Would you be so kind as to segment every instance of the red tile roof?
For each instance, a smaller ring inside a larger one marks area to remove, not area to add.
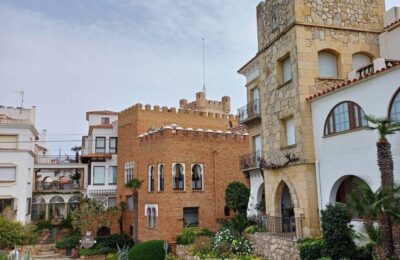
[[[93,135],[92,134],[93,129],[98,128],[108,129],[113,128],[113,125],[111,124],[102,124],[98,125],[93,125],[89,127],[89,135]]]
[[[394,68],[400,66],[400,61],[393,61],[392,63],[387,66],[387,67],[377,71],[358,78],[352,80],[348,80],[348,81],[325,90],[318,92],[317,93],[306,98],[307,102],[317,98],[328,94],[336,91],[343,88],[350,87],[354,85],[358,82],[376,75],[380,73]]]
[[[98,111],[90,111],[86,112],[86,120],[88,120],[89,116],[89,115],[93,114],[98,115],[118,115],[118,112],[105,110],[102,110]]]
[[[89,154],[83,155],[80,157],[85,158],[110,158],[108,159],[112,158],[112,155],[108,153],[91,153]]]
[[[384,27],[384,30],[391,30],[399,26],[400,26],[400,19],[397,20]]]

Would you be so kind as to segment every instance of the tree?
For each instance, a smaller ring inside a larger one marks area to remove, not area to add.
[[[80,230],[83,235],[89,230],[95,237],[97,232],[100,228],[104,226],[106,227],[110,227],[112,222],[116,217],[118,213],[118,209],[114,208],[106,208],[103,204],[91,199],[81,200],[80,207],[76,210],[72,212],[72,224],[74,228]]]
[[[133,228],[134,228],[133,232],[134,240],[138,239],[137,238],[138,218],[137,206],[138,196],[137,192],[139,188],[140,189],[143,182],[143,180],[140,180],[136,178],[129,180],[124,186],[132,191],[133,207]],[[136,200],[134,199],[136,196]]]
[[[81,151],[82,147],[80,146],[75,146],[71,148],[72,149],[70,150],[75,152],[75,162],[78,163],[79,161],[79,151]]]
[[[225,194],[225,199],[227,207],[231,210],[240,214],[246,214],[248,203],[250,192],[250,191],[243,183],[236,181],[229,183],[226,189]]]
[[[13,220],[9,220],[0,215],[0,250],[14,245],[23,245],[32,244],[36,242],[37,236],[35,232],[36,226],[32,224],[28,224],[24,225],[18,222]]]
[[[321,211],[321,227],[327,252],[330,257],[335,260],[346,258],[346,259],[350,258],[353,254],[356,247],[353,238],[353,234],[351,229],[349,226],[351,219],[346,209],[338,205],[327,205],[326,209]]]
[[[373,192],[366,183],[359,182],[352,193],[348,197],[346,205],[349,210],[358,214],[363,220],[368,236],[374,247],[374,251],[378,258],[379,259],[386,259],[393,255],[388,256],[383,245],[382,233],[387,231],[389,228],[386,223],[394,223],[393,229],[394,247],[395,248],[394,253],[398,260],[400,257],[400,241],[399,237],[400,211],[400,204],[399,200],[400,196],[400,185],[396,185],[392,188],[386,188],[381,186],[376,192]],[[374,227],[373,222],[377,220],[379,228]],[[385,221],[384,215],[389,216],[390,222]]]
[[[119,224],[120,232],[122,235],[123,231],[123,217],[124,213],[126,210],[126,203],[123,201],[122,200],[119,204],[119,207],[121,211],[121,214],[118,220]]]
[[[386,137],[389,135],[395,134],[395,132],[400,131],[400,124],[394,121],[387,117],[379,118],[370,115],[365,117],[366,120],[373,125],[372,127],[369,123],[368,129],[373,130],[378,130],[379,138],[376,144],[377,148],[377,162],[380,170],[381,182],[382,188],[390,192],[393,187],[394,183],[393,165],[393,161],[391,149],[391,145],[388,141]],[[385,210],[383,210],[378,212],[378,216],[377,217],[380,228],[381,234],[382,249],[384,250],[386,257],[390,258],[393,254],[394,250],[392,228],[392,224],[390,218]]]

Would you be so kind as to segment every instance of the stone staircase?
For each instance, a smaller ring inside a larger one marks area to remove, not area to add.
[[[40,245],[36,245],[32,251],[31,259],[34,260],[48,259],[57,260],[69,260],[72,259],[64,256],[59,255],[61,254],[55,252],[55,244],[38,244]]]

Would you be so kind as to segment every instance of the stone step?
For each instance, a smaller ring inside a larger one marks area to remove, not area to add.
[[[53,254],[39,255],[34,255],[30,256],[32,257],[32,260],[37,259],[58,259],[62,256],[60,254],[54,253]]]
[[[54,250],[47,250],[45,251],[39,250],[38,255],[54,255],[55,254]]]

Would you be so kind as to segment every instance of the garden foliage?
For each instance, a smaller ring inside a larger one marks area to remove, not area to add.
[[[164,240],[149,240],[136,245],[129,251],[129,259],[132,260],[164,260],[166,256],[165,253],[163,246],[164,246]]]

